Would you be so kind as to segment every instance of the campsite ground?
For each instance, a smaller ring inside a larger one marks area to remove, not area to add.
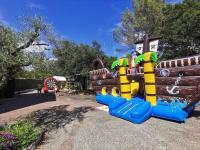
[[[69,95],[56,96],[52,94],[38,96],[34,93],[29,93],[7,101],[2,102],[0,106],[0,122],[2,123],[9,122],[17,118],[23,117],[29,114],[30,118],[36,122],[38,126],[44,127],[47,131],[44,140],[37,149],[40,150],[68,150],[72,149],[76,150],[89,149],[107,149],[111,150],[122,149],[172,149],[190,149],[195,150],[200,149],[200,145],[199,141],[200,137],[200,111],[199,107],[187,121],[186,123],[181,123],[172,122],[155,118],[151,118],[144,123],[139,125],[111,116],[105,111],[100,110],[96,107],[101,107],[102,105],[96,103],[94,95],[85,95],[67,96]]]

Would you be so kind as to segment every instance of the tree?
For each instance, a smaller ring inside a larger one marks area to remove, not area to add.
[[[92,46],[86,45],[87,44],[82,44],[78,45],[72,42],[68,41],[64,40],[66,41],[60,41],[60,47],[55,49],[54,50],[54,54],[58,60],[58,64],[60,71],[61,74],[66,76],[73,76],[77,74],[86,75],[91,69],[91,65],[93,61],[97,56],[97,55],[102,56],[104,55],[101,49],[100,50],[101,46],[96,41],[92,43]]]
[[[86,79],[90,70],[92,70],[92,63],[97,56],[101,57],[104,55],[101,49],[101,48],[100,44],[95,41],[93,41],[91,46],[84,44],[79,44],[79,45],[69,41],[66,40],[58,42],[61,44],[59,44],[60,46],[54,49],[54,54],[55,56],[58,60],[57,61],[59,69],[60,75],[66,76],[70,76],[76,78],[81,84],[82,89],[85,89],[86,87]]]
[[[32,54],[33,56],[31,64],[32,65],[22,68],[16,75],[17,78],[37,79],[43,79],[52,76],[57,75],[59,74],[58,70],[57,61],[46,58],[43,52],[39,53],[36,53]]]
[[[200,1],[198,0],[185,0],[181,3],[180,3],[172,5],[167,5],[165,9],[164,10],[164,23],[162,31],[163,41],[163,42],[165,46],[165,50],[162,57],[164,59],[169,59],[173,58],[182,57],[198,54],[200,51]]]
[[[42,18],[40,17],[24,17],[21,25],[23,25],[24,29],[23,31],[19,32],[14,31],[9,27],[4,26],[6,25],[1,24],[0,27],[0,90],[2,90],[8,82],[8,81],[13,79],[16,73],[20,70],[21,70],[21,67],[30,65],[31,61],[30,62],[31,58],[29,53],[25,52],[25,49],[29,47],[34,41],[38,39],[41,34],[44,33],[44,35],[49,35],[48,28],[49,30],[48,25],[44,23]]]
[[[113,69],[111,67],[113,62],[117,60],[119,58],[115,57],[109,56],[104,56],[103,62],[104,61],[106,65],[106,67],[109,69]]]
[[[133,0],[133,11],[127,10],[126,9],[122,15],[121,23],[113,32],[113,37],[115,41],[126,45],[130,47],[133,47],[135,42],[140,39],[145,35],[143,34],[149,34],[149,36],[159,36],[162,28],[163,18],[163,13],[162,11],[165,5],[163,0]]]

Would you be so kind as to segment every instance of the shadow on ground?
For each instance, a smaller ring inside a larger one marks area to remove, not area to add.
[[[48,131],[62,127],[71,122],[75,120],[78,120],[80,123],[84,118],[84,113],[87,113],[88,111],[92,111],[96,110],[92,107],[79,107],[75,108],[71,111],[67,110],[67,107],[70,105],[61,105],[59,106],[55,106],[48,109],[41,110],[31,113],[29,117],[30,117],[31,121],[32,119],[36,124],[36,125],[41,127],[47,130]]]
[[[3,113],[4,113],[18,109],[34,105],[46,102],[52,101],[56,101],[56,97],[55,94],[52,93],[42,94],[38,96],[34,93],[35,94],[30,93],[32,94],[27,94],[15,97],[15,98],[8,99],[4,99],[2,102],[0,99],[0,114]]]
[[[198,110],[194,110],[191,115],[190,117],[193,117],[199,120],[200,120],[200,109]]]

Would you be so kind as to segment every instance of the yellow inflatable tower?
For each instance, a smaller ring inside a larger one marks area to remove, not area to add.
[[[120,89],[121,97],[126,98],[128,100],[130,100],[132,98],[131,95],[131,87],[130,82],[127,78],[127,72],[128,62],[128,58],[120,58],[119,61],[119,67],[120,83]]]
[[[155,78],[154,67],[154,63],[152,63],[151,58],[151,53],[153,52],[145,52],[144,55],[144,82],[145,86],[146,100],[150,102],[152,106],[155,106],[156,104],[156,93]]]

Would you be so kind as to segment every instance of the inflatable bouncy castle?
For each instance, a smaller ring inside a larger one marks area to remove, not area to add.
[[[109,106],[109,114],[135,123],[141,123],[150,118],[151,117],[156,117],[180,122],[184,122],[191,115],[196,103],[200,100],[200,55],[197,55],[189,57],[170,60],[162,61],[159,62],[157,56],[158,38],[149,39],[146,35],[144,40],[136,43],[136,54],[130,59],[123,57],[113,63],[112,68],[118,70],[114,73],[111,73],[104,65],[103,61],[99,58],[96,59],[93,64],[93,69],[90,73],[90,78],[93,87],[96,93],[96,101]]]

